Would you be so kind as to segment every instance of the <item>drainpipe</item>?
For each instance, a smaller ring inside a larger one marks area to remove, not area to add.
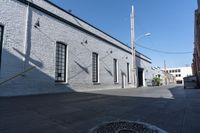
[[[29,26],[28,28],[29,24],[30,10],[29,0],[28,3],[26,13],[25,28],[25,33],[24,44],[24,48],[23,53],[24,51],[23,64],[23,72],[26,68],[26,62],[25,64],[26,56],[26,51],[28,43],[28,34]]]

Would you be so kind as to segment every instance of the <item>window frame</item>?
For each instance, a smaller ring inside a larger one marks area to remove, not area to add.
[[[95,83],[100,83],[100,79],[99,76],[100,78],[99,73],[99,54],[95,52],[93,52],[92,55],[92,82]],[[94,73],[94,57],[95,55],[96,65],[95,69],[96,68],[95,72],[96,70],[95,76]]]
[[[62,42],[58,41],[57,43],[56,41],[56,47],[55,58],[56,58],[55,62],[56,60],[55,65],[55,82],[58,83],[68,83],[68,49],[67,44],[66,44]],[[57,67],[57,51],[58,45],[63,45],[65,48],[65,52],[64,56],[65,54],[64,61],[64,80],[57,80],[58,77],[56,77],[56,73],[57,69],[56,71]]]
[[[130,83],[131,83],[130,76],[130,63],[127,63],[127,82]]]
[[[119,78],[118,65],[118,60],[114,58],[113,61],[113,69],[114,79],[114,83],[118,84],[119,82]]]

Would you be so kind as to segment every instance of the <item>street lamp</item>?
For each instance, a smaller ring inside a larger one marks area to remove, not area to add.
[[[135,42],[142,38],[147,36],[151,36],[151,33],[146,33],[144,34],[143,34],[139,36],[135,39]]]

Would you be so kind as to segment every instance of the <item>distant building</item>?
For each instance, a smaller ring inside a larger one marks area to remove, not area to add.
[[[162,71],[162,75],[161,76],[163,86],[164,85],[168,85],[177,83],[176,82],[176,77],[174,75],[164,71],[163,69]]]
[[[179,67],[175,68],[166,68],[166,71],[165,72],[173,75],[175,78],[177,84],[183,84],[183,78],[189,76],[193,75],[192,74],[192,68],[190,67]]]
[[[200,0],[198,0],[198,8],[199,9],[195,10],[195,15],[194,30],[194,46],[193,59],[192,68],[193,76],[194,74],[197,78],[197,85],[200,86]]]
[[[166,72],[159,67],[152,67],[152,71],[154,79],[155,78],[160,78],[161,80],[161,85],[168,85],[176,83],[175,82],[175,76],[174,75],[167,72]]]

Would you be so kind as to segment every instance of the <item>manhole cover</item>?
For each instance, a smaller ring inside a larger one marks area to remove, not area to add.
[[[111,122],[100,125],[94,128],[89,132],[92,133],[167,133],[167,132],[160,129],[156,127],[149,124],[144,123],[140,122],[126,121],[114,121],[116,122]]]

